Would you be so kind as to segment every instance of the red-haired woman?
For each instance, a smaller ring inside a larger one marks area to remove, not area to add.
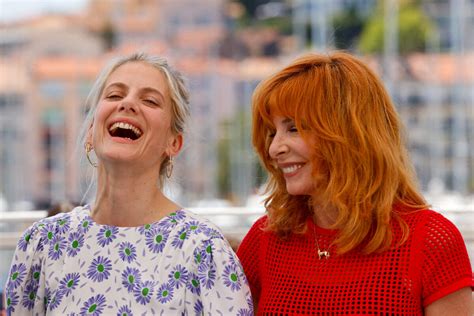
[[[457,228],[443,216],[429,209],[418,189],[401,135],[401,123],[394,107],[380,80],[365,64],[350,55],[338,52],[331,55],[306,55],[261,83],[253,96],[253,144],[269,174],[266,205],[267,214],[255,223],[241,244],[238,253],[249,281],[258,315],[371,314],[410,315],[471,315],[471,267],[464,242]]]

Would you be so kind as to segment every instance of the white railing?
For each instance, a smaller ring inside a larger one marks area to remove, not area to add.
[[[197,214],[204,216],[220,227],[223,232],[226,236],[235,240],[240,240],[245,234],[255,220],[264,214],[263,208],[259,207],[208,207],[194,208],[192,207],[187,209]],[[2,255],[0,262],[0,274],[6,269],[9,261],[5,256],[12,256],[17,243],[23,231],[34,222],[46,217],[47,211],[21,211],[19,212],[0,212],[0,251]],[[471,259],[471,263],[474,263],[474,211],[470,205],[467,209],[459,208],[453,208],[442,212],[442,214],[453,222],[458,228],[463,236]]]

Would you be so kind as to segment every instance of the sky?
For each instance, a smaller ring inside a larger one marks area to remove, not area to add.
[[[0,0],[0,22],[9,22],[50,12],[54,13],[61,12],[75,12],[85,7],[88,0]]]

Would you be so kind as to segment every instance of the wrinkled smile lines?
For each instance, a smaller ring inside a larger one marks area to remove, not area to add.
[[[143,133],[139,128],[127,122],[119,121],[118,121],[114,123],[109,127],[109,131],[112,135],[118,128],[123,129],[130,130],[135,134],[138,139]]]

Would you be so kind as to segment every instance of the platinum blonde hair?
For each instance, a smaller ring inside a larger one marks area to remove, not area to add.
[[[186,123],[190,113],[189,106],[189,93],[184,78],[181,73],[168,64],[167,60],[163,57],[145,54],[147,53],[138,52],[128,56],[120,57],[114,59],[103,68],[96,79],[86,100],[85,105],[88,112],[81,128],[78,141],[78,145],[85,158],[84,148],[89,128],[92,126],[98,103],[109,77],[116,69],[125,64],[131,62],[142,62],[154,67],[162,73],[166,80],[169,90],[171,102],[171,130],[175,135],[184,134],[186,127]],[[170,157],[167,157],[160,166],[159,174],[160,180],[160,186],[162,186],[166,177],[165,172],[167,166],[170,162]],[[92,182],[87,191],[93,186]],[[95,176],[93,176],[93,182],[95,181]]]

